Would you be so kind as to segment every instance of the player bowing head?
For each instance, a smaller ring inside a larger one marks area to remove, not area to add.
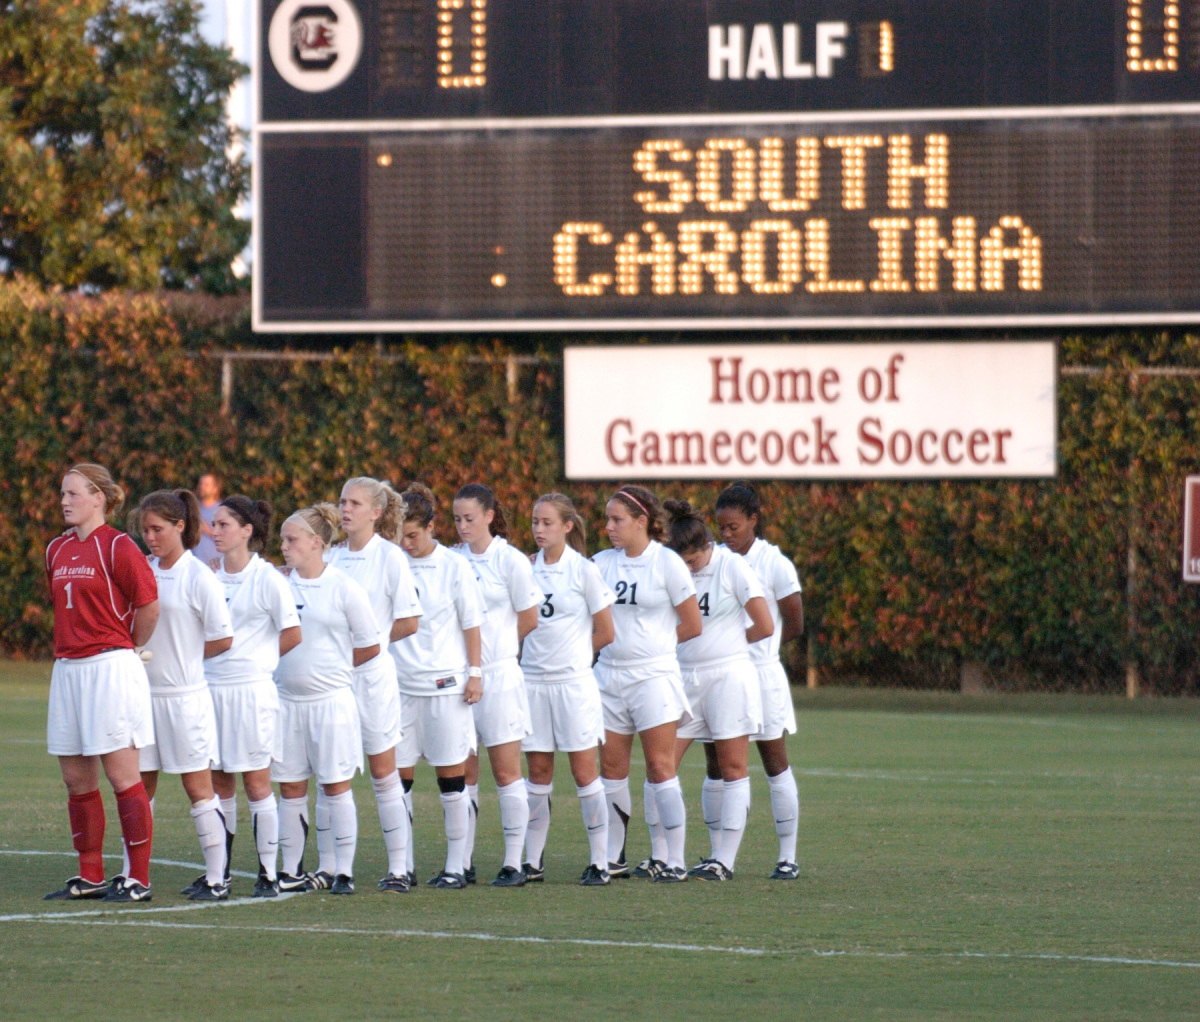
[[[383,647],[367,593],[348,575],[325,561],[343,514],[332,503],[318,503],[291,514],[280,529],[283,557],[292,570],[286,579],[302,622],[303,640],[280,659],[274,674],[281,701],[282,755],[271,766],[271,778],[280,784],[279,830],[280,868],[278,884],[281,891],[303,892],[322,886],[304,872],[303,859],[308,828],[308,780],[314,775],[324,797],[334,848],[334,873],[329,888],[335,896],[355,893],[353,870],[358,835],[357,814],[350,782],[363,765],[362,733],[354,687],[354,670],[381,656]]]
[[[678,655],[692,718],[680,727],[677,739],[677,756],[680,760],[693,739],[712,743],[723,784],[723,799],[719,813],[708,803],[703,804],[711,842],[711,854],[688,873],[697,879],[722,881],[732,877],[751,802],[747,760],[750,736],[761,730],[762,714],[757,674],[749,654],[750,644],[771,635],[773,626],[761,586],[745,560],[724,547],[717,547],[701,516],[684,500],[664,502],[668,513],[667,544],[684,559],[692,574],[703,622],[702,634],[679,644]]]
[[[440,544],[434,536],[435,501],[432,492],[422,484],[412,482],[402,494],[407,508],[401,538],[423,613],[421,625],[416,634],[392,647],[402,697],[403,735],[397,751],[397,760],[410,809],[414,767],[422,756],[435,768],[443,808],[447,851],[444,869],[429,881],[442,889],[461,889],[466,886],[464,857],[469,827],[469,807],[465,784],[466,759],[477,747],[473,706],[483,696],[480,629],[485,615],[483,595],[471,567],[463,557]]]
[[[300,621],[290,587],[274,565],[260,556],[270,536],[273,516],[271,505],[239,494],[225,498],[214,513],[212,531],[219,558],[216,580],[221,584],[233,627],[234,641],[230,650],[204,661],[204,672],[212,696],[218,734],[219,761],[213,772],[213,786],[220,798],[226,829],[226,880],[237,825],[236,774],[241,772],[251,818],[259,868],[254,897],[276,897],[279,891],[277,869],[279,825],[278,808],[270,781],[270,764],[281,755],[280,701],[273,675],[281,657],[301,641]]]
[[[529,769],[528,798],[530,811],[525,872],[531,876],[541,872],[550,820],[555,751],[566,751],[575,783],[589,843],[590,859],[580,881],[587,886],[608,885],[608,812],[597,766],[597,747],[604,738],[602,701],[592,666],[596,654],[614,639],[611,607],[616,598],[602,579],[599,569],[587,557],[585,524],[569,497],[555,492],[538,498],[531,511],[532,531],[538,550],[533,567],[533,577],[542,597],[537,628],[524,642],[521,657],[532,721],[532,733],[522,743]]]
[[[146,647],[152,656],[147,665],[155,732],[155,744],[140,750],[140,771],[150,799],[155,799],[159,771],[180,775],[200,844],[206,871],[186,889],[190,900],[215,901],[229,898],[229,887],[225,878],[226,840],[220,800],[213,791],[211,765],[219,760],[218,736],[212,700],[204,674],[204,661],[231,649],[234,631],[222,588],[212,571],[193,554],[201,536],[201,506],[195,494],[185,489],[153,492],[142,499],[133,516],[133,525],[149,549],[160,600],[160,620]]]
[[[139,750],[153,743],[151,699],[144,665],[135,650],[150,640],[160,612],[154,572],[130,537],[107,524],[106,517],[119,513],[125,494],[105,467],[85,462],[71,468],[62,478],[60,504],[67,531],[47,545],[46,568],[53,603],[55,660],[50,687],[47,729],[48,752],[57,757],[68,794],[68,812],[75,850],[79,856],[79,874],[67,881],[63,888],[46,896],[48,900],[102,899],[121,902],[149,901],[151,895],[149,869],[153,831],[152,810],[139,771]],[[103,866],[104,809],[98,785],[101,767],[115,792],[123,839],[131,863],[125,874],[106,885]]]
[[[676,655],[677,644],[701,634],[701,618],[690,573],[678,555],[661,544],[662,514],[657,498],[642,486],[626,485],[616,491],[606,504],[607,530],[614,549],[600,551],[593,559],[616,598],[612,608],[615,637],[600,653],[595,671],[602,695],[605,735],[600,764],[609,808],[609,873],[652,878],[663,883],[687,880],[684,858],[686,815],[683,797],[676,773],[676,728],[688,712]],[[625,839],[631,807],[628,778],[634,734],[640,738],[646,764],[644,796],[652,842],[651,855],[630,872],[625,859]]]
[[[478,738],[486,748],[497,789],[505,846],[503,864],[492,885],[506,887],[524,886],[528,875],[521,867],[530,807],[520,765],[521,742],[530,732],[530,714],[524,679],[517,657],[522,643],[537,626],[541,593],[535,585],[528,557],[507,542],[508,523],[492,489],[474,482],[458,490],[453,503],[453,517],[461,542],[453,549],[467,560],[481,586],[487,613],[481,629],[482,697],[473,709]],[[473,850],[478,804],[478,757],[474,752],[467,759],[466,786],[471,810],[465,859],[467,880],[474,879]]]
[[[796,731],[796,720],[788,679],[779,657],[780,644],[804,634],[801,588],[794,563],[775,546],[758,537],[764,520],[760,499],[751,484],[738,480],[721,492],[716,503],[716,522],[725,547],[745,558],[761,583],[773,626],[773,633],[751,644],[750,656],[758,675],[763,715],[763,729],[754,737],[768,780],[771,803],[779,842],[778,862],[769,876],[773,879],[795,879],[798,875],[796,848],[799,808],[798,789],[787,755],[786,735]],[[705,819],[723,816],[720,800],[724,782],[714,749],[706,744]]]
[[[404,499],[387,483],[364,475],[345,482],[339,499],[340,523],[347,540],[328,551],[325,559],[357,582],[368,596],[378,631],[378,640],[384,651],[416,632],[421,611],[406,556],[398,546],[406,510]],[[367,760],[388,860],[388,872],[379,882],[380,889],[403,894],[409,890],[408,863],[410,822],[396,765],[395,748],[402,732],[401,702],[394,659],[390,651],[354,668],[353,687],[362,728],[362,744]],[[322,789],[318,789],[316,808],[319,867],[312,877],[319,887],[331,885],[336,875],[335,850],[329,812]]]

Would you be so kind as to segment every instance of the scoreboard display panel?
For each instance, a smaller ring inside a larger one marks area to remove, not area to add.
[[[775,0],[262,0],[255,172],[255,326],[261,330],[363,331],[985,325],[1200,321],[1200,0]]]

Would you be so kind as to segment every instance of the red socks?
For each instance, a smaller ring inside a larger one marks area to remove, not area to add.
[[[153,818],[148,796],[143,785],[139,780],[135,785],[116,793],[117,807],[123,836],[129,859],[129,877],[149,887],[149,866],[153,833]]]
[[[105,816],[101,794],[98,789],[83,795],[69,795],[68,812],[74,847],[79,854],[80,876],[93,883],[103,883],[105,878],[102,853],[105,827]]]

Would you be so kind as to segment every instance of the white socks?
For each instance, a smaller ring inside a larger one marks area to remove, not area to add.
[[[260,865],[267,879],[273,881],[277,879],[276,863],[278,850],[279,820],[275,797],[273,793],[261,800],[249,802],[253,832]]]
[[[644,814],[650,837],[650,858],[662,862],[666,862],[668,857],[666,835],[660,819],[656,795],[653,784],[646,779],[643,788],[643,796]]]
[[[608,840],[608,815],[605,799],[604,783],[598,778],[583,788],[577,786],[576,790],[580,803],[581,814],[588,838],[591,863],[602,870],[607,870]]]
[[[398,774],[394,772],[387,777],[371,779],[388,859],[388,875],[403,876],[408,870],[408,851],[410,839],[410,823],[402,785]]]
[[[724,781],[720,779],[713,779],[706,776],[702,786],[701,805],[704,822],[708,830],[710,839],[710,858],[719,859],[722,825],[722,809],[724,786]]]
[[[779,860],[795,864],[799,808],[798,787],[793,773],[790,767],[781,773],[768,778],[770,800],[777,834],[779,839]]]
[[[466,784],[465,789],[468,800],[468,820],[466,841],[463,859],[464,869],[472,867],[478,814],[478,783],[474,784]]]
[[[352,878],[358,831],[357,811],[352,790],[347,790],[339,795],[326,795],[326,802],[329,808],[331,828],[335,849],[335,876],[342,875]]]
[[[226,849],[225,858],[225,880],[230,878],[230,872],[233,842],[237,831],[237,800],[236,795],[228,799],[220,797],[220,810],[224,820]]]
[[[407,871],[412,874],[415,870],[415,837],[413,831],[413,799],[410,785],[406,787],[402,778],[401,785],[405,788],[403,798],[409,823],[409,837],[407,855]]]
[[[308,799],[306,795],[295,798],[281,798],[278,809],[280,866],[283,873],[293,876],[299,876],[303,870],[303,859],[308,831]]]
[[[331,827],[329,809],[327,797],[318,785],[315,809],[315,820],[317,835],[316,840],[318,855],[317,871],[333,876],[336,869],[335,849]]]
[[[632,805],[627,777],[620,779],[602,779],[606,802],[609,810],[608,827],[608,846],[607,857],[611,863],[624,862],[627,831]]]
[[[525,860],[538,867],[543,866],[544,854],[551,818],[551,796],[553,788],[551,784],[537,784],[526,779],[525,784],[528,809],[528,819],[525,839],[526,849]]]
[[[681,869],[685,868],[686,812],[681,786],[677,776],[666,781],[649,785],[654,794],[658,812],[658,817],[665,832],[666,846],[666,862],[669,867]]]
[[[469,821],[469,801],[466,790],[453,792],[442,792],[440,798],[444,815],[444,825],[447,842],[447,850],[445,872],[462,876],[464,869],[464,857]]]
[[[735,780],[723,782],[724,791],[720,825],[720,841],[713,856],[731,871],[734,869],[736,858],[745,830],[751,799],[751,792],[749,776]]]
[[[205,865],[206,882],[211,886],[218,885],[223,881],[225,872],[225,840],[226,830],[221,811],[222,800],[214,795],[212,799],[192,806],[190,810],[196,829]]]
[[[527,830],[530,819],[530,808],[525,781],[522,778],[497,789],[505,845],[504,866],[520,870],[522,849],[525,843]]]

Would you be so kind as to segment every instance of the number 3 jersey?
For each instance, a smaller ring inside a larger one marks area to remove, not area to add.
[[[618,667],[644,664],[665,658],[675,659],[678,618],[675,607],[696,593],[690,572],[680,556],[653,539],[640,556],[630,558],[621,550],[611,549],[598,552],[593,559],[604,581],[616,596],[613,611],[615,640],[601,651],[600,658],[604,664]]]
[[[696,588],[703,626],[702,634],[679,645],[678,656],[681,666],[712,666],[736,659],[749,659],[750,646],[746,639],[746,616],[744,608],[751,598],[764,597],[762,585],[745,559],[723,547],[714,545],[708,564],[692,575]]]
[[[527,683],[566,682],[590,672],[593,660],[593,615],[614,603],[616,597],[604,581],[597,566],[566,545],[559,560],[550,566],[544,562],[544,551],[539,551],[533,567],[533,581],[540,589],[543,599],[539,607],[538,625],[524,640],[521,664]]]

